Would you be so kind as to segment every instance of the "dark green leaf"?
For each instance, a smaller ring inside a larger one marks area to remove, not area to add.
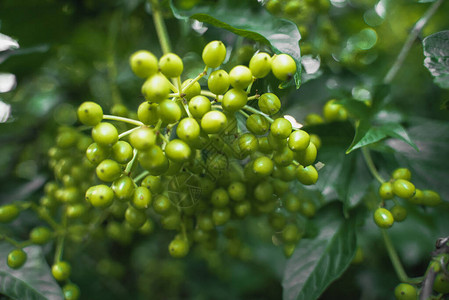
[[[387,137],[391,137],[399,139],[405,142],[418,151],[417,147],[410,138],[404,128],[400,125],[396,123],[391,123],[383,124],[379,126],[370,127],[369,123],[362,119],[358,125],[356,134],[354,139],[352,143],[346,152],[349,153],[356,149],[375,143]]]
[[[296,25],[290,21],[274,17],[261,7],[257,10],[251,9],[246,1],[241,1],[239,5],[232,5],[225,1],[220,1],[217,5],[199,6],[187,11],[178,10],[171,0],[170,5],[176,18],[181,19],[193,19],[210,24],[217,27],[222,28],[241,36],[270,46],[275,53],[286,53],[291,55],[297,63],[297,71],[294,77],[294,82],[299,89],[301,78],[301,70],[299,41],[301,36]],[[281,87],[286,87],[290,85],[290,82],[281,83]]]
[[[27,253],[28,258],[24,266],[18,270],[14,270],[8,267],[5,259],[13,247],[3,241],[0,245],[0,257],[3,257],[0,261],[0,293],[14,299],[41,300],[56,300],[63,299],[63,295],[61,289],[52,276],[49,268],[44,258],[41,247],[35,246],[31,246],[24,249]]]
[[[449,30],[447,31],[442,31],[431,35],[427,37],[423,40],[424,54],[426,57],[424,60],[424,64],[428,69],[434,77],[435,83],[441,87],[449,89]]]
[[[340,207],[337,205],[330,205],[322,210],[316,217],[318,227],[320,231],[319,235],[312,240],[306,239],[301,240],[291,258],[288,260],[283,279],[283,299],[287,300],[298,299],[303,299],[308,300],[317,299],[329,284],[339,277],[346,269],[349,265],[354,255],[356,247],[355,222],[355,218],[351,218],[346,220],[340,215]]]

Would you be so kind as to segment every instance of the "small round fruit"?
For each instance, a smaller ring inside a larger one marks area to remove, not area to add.
[[[0,223],[8,223],[12,221],[17,218],[20,212],[20,209],[14,204],[8,204],[6,205],[0,206]]]
[[[405,220],[407,216],[407,210],[404,206],[398,205],[394,205],[390,210],[395,222],[401,222]]]
[[[155,103],[159,103],[163,100],[168,98],[170,91],[170,84],[167,78],[159,73],[153,75],[146,80],[142,86],[141,91],[144,96],[147,100]]]
[[[109,148],[104,146],[102,146],[96,143],[91,143],[88,147],[86,151],[86,157],[92,164],[97,165],[102,161],[108,158],[109,154]]]
[[[209,76],[207,84],[210,91],[211,92],[217,95],[222,95],[229,89],[230,83],[230,79],[229,75],[226,71],[222,70],[217,70],[212,72]]]
[[[94,141],[98,144],[102,146],[111,146],[117,142],[118,140],[118,132],[115,126],[109,123],[105,122],[101,122],[96,125],[92,130],[92,137]]]
[[[41,226],[32,229],[30,233],[30,238],[31,242],[38,245],[42,245],[47,243],[51,238],[52,234],[51,230],[47,227]]]
[[[122,169],[119,163],[115,161],[110,159],[106,159],[101,162],[96,168],[96,173],[99,179],[106,182],[111,182],[119,178],[122,172]]]
[[[433,289],[438,293],[444,294],[448,294],[449,292],[449,277],[442,273],[440,273],[436,275],[434,282]]]
[[[442,201],[440,195],[436,192],[432,190],[423,190],[422,193],[422,204],[428,206],[436,206],[443,202]]]
[[[195,96],[200,95],[201,91],[201,87],[198,81],[197,81],[190,85],[190,83],[191,83],[193,79],[186,79],[181,85],[182,94],[183,93],[185,94],[184,98],[188,100],[189,100]],[[186,89],[186,88],[189,84],[190,86]]]
[[[145,211],[139,210],[133,207],[134,206],[130,206],[126,209],[125,214],[125,219],[130,226],[135,229],[139,228],[146,222],[147,218]]]
[[[247,103],[247,99],[248,99],[246,92],[242,90],[236,88],[232,89],[231,89],[224,94],[222,101],[222,105],[223,109],[229,112],[235,112],[239,110],[244,107]]]
[[[305,185],[312,185],[316,183],[318,179],[318,173],[314,166],[310,165],[305,167],[301,165],[299,165],[296,170],[296,177],[298,181]]]
[[[93,186],[86,191],[86,200],[90,202],[94,207],[104,208],[109,206],[112,204],[114,197],[114,193],[112,189],[108,186],[106,185],[95,185],[97,186]]]
[[[168,248],[171,256],[176,258],[180,258],[184,257],[188,254],[189,250],[189,245],[187,241],[183,239],[175,239],[171,241]]]
[[[78,118],[80,122],[86,125],[90,126],[94,126],[101,122],[103,118],[103,111],[101,107],[101,106],[94,102],[88,101],[82,103],[79,107],[77,111]]]
[[[270,124],[267,119],[263,116],[259,114],[252,114],[247,118],[246,122],[246,126],[248,130],[252,133],[256,135],[264,135],[268,130],[270,126]]]
[[[395,195],[401,198],[406,199],[410,199],[415,193],[415,187],[410,181],[403,179],[398,179],[393,182],[393,191]]]
[[[206,133],[210,134],[219,133],[225,129],[227,124],[227,119],[225,114],[219,111],[210,111],[205,114],[204,115],[201,120],[201,127]]]
[[[296,130],[292,132],[291,132],[288,139],[288,145],[291,150],[296,152],[306,150],[310,143],[310,136],[306,131],[302,130]]]
[[[283,118],[276,118],[272,124],[271,123],[270,129],[272,136],[279,139],[286,139],[291,135],[292,131],[292,124],[287,119]],[[304,148],[304,149],[308,146],[308,142],[307,144]],[[301,145],[304,143],[300,143]]]
[[[134,191],[134,194],[132,199],[132,203],[136,209],[146,209],[151,203],[152,197],[151,193],[149,189],[143,186],[139,186],[141,187],[137,187]]]
[[[27,259],[27,253],[21,249],[14,249],[8,254],[7,261],[8,266],[13,269],[18,269],[24,265]]]
[[[78,286],[72,283],[67,283],[69,284],[64,285],[63,289],[64,299],[67,300],[78,300],[80,296],[80,290]]]
[[[140,104],[138,108],[137,114],[138,120],[147,125],[156,125],[159,119],[158,112],[158,104],[156,103],[151,103],[147,101],[145,101]]]
[[[399,168],[395,170],[394,170],[391,177],[396,180],[397,179],[402,179],[410,181],[411,179],[411,173],[409,169],[405,168]]]
[[[230,81],[231,86],[232,86],[236,89],[246,89],[253,80],[253,77],[251,72],[249,68],[245,66],[241,65],[238,65],[231,69],[229,73]]]
[[[120,164],[126,164],[131,161],[131,160],[133,156],[133,149],[131,145],[127,142],[125,141],[118,141],[117,143],[113,145],[112,150],[112,158]]]
[[[374,216],[374,221],[377,226],[381,228],[385,228],[385,229],[389,228],[393,225],[394,221],[394,218],[390,211],[384,208],[377,208],[374,213],[373,218]]]
[[[257,78],[262,78],[266,76],[270,73],[271,69],[271,57],[268,53],[262,52],[258,52],[258,53],[254,55],[251,59],[249,63],[249,68],[253,76]]]
[[[393,186],[391,182],[383,182],[379,188],[378,192],[380,196],[383,200],[388,200],[393,198],[394,196],[393,190]]]
[[[177,77],[181,75],[183,70],[183,63],[180,57],[177,55],[173,53],[167,53],[162,56],[159,61],[159,68],[162,73],[167,77],[169,78],[173,78]]]
[[[181,163],[185,162],[189,159],[191,154],[191,150],[187,143],[179,139],[173,139],[166,145],[165,152],[166,156],[172,161]]]
[[[400,283],[402,284],[397,285],[394,292],[396,300],[416,300],[417,298],[417,291],[416,287],[409,284],[404,283]]]
[[[209,99],[204,96],[199,95],[194,97],[189,101],[189,102],[188,106],[189,110],[193,117],[200,119],[201,118],[208,112],[211,110],[211,103]]]
[[[143,78],[147,78],[155,74],[158,70],[158,61],[156,57],[151,52],[144,50],[140,50],[130,55],[130,65],[132,70],[136,76]]]
[[[296,64],[292,57],[290,55],[286,54],[280,54],[275,56],[274,56],[271,63],[272,73],[273,71],[274,76],[280,80],[284,81],[288,80],[292,78],[296,72]]]
[[[324,105],[323,109],[323,113],[324,119],[328,122],[341,121],[345,121],[347,118],[347,113],[346,109],[341,105],[334,102],[337,100],[333,99],[331,100],[330,100]]]
[[[254,160],[252,168],[254,173],[257,175],[264,176],[268,176],[272,173],[274,168],[274,164],[272,160],[269,158],[265,156],[261,156]]]
[[[117,199],[123,201],[127,201],[133,194],[135,189],[135,185],[131,177],[127,176],[121,176],[120,178],[116,180],[112,183],[111,188],[113,191]]]
[[[246,187],[244,183],[238,181],[234,181],[229,185],[227,189],[229,196],[232,200],[237,201],[239,202],[244,200],[246,195]]]
[[[200,133],[200,127],[197,121],[193,118],[183,118],[178,124],[176,131],[177,134],[180,139],[186,142],[192,142],[196,140],[199,137]]]
[[[54,264],[51,269],[53,277],[58,281],[62,281],[66,280],[70,277],[71,271],[71,267],[69,263],[65,261],[61,261]]]
[[[151,129],[145,126],[143,126],[135,130],[130,134],[129,139],[130,142],[133,147],[138,150],[146,150],[148,149],[156,143],[156,135],[153,129]]]
[[[275,94],[271,93],[264,93],[259,97],[258,104],[260,110],[264,113],[269,115],[273,115],[277,113],[281,107],[281,103],[279,99]]]
[[[222,41],[212,41],[205,46],[202,53],[202,58],[207,67],[211,68],[215,68],[221,65],[223,62],[226,56],[226,48]]]
[[[160,119],[166,123],[170,124],[175,123],[181,119],[182,113],[180,106],[175,102],[171,100],[165,99],[167,100],[164,100],[160,103],[158,108],[158,112]]]

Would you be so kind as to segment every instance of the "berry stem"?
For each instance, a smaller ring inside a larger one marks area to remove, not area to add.
[[[145,125],[141,122],[136,120],[123,117],[121,117],[113,115],[103,115],[103,119],[106,120],[110,120],[119,121],[131,124],[138,126],[140,126]]]
[[[0,235],[0,240],[4,240],[12,245],[17,248],[22,248],[22,247],[21,243],[20,243],[13,239],[5,235]]]
[[[122,133],[118,135],[118,139],[120,139],[127,135],[131,134],[134,131],[140,128],[140,126],[136,127],[135,127]]]
[[[204,76],[207,74],[208,67],[206,65],[204,69],[198,76],[193,79],[182,89],[181,94],[184,93],[188,89],[194,84],[198,81]]]
[[[416,39],[421,31],[427,23],[431,17],[435,14],[441,4],[442,4],[443,0],[438,0],[432,4],[422,17],[416,22],[408,37],[396,59],[395,62],[386,75],[383,82],[387,84],[391,83],[394,78],[399,70],[402,66],[409,51],[410,51],[413,44]]]
[[[64,244],[64,240],[66,235],[67,225],[67,217],[65,212],[64,210],[62,217],[62,225],[64,229],[64,234],[59,235],[57,238],[55,254],[54,259],[54,263],[57,263],[61,261],[62,259]]]
[[[206,90],[202,90],[201,93],[201,95],[208,97],[210,97],[214,99],[217,99],[217,101],[221,101],[223,97],[222,95],[216,95],[211,92]]]
[[[241,109],[239,111],[240,115],[241,113],[245,118],[249,118],[249,115]]]
[[[135,183],[139,182],[141,180],[146,177],[149,173],[149,171],[144,171],[138,175],[133,179]]]
[[[380,229],[382,234],[383,240],[393,266],[398,277],[401,282],[407,282],[410,280],[409,279],[401,263],[398,255],[386,230],[387,229]]]
[[[164,21],[158,0],[149,0],[149,1],[151,5],[151,9],[153,16],[153,20],[158,37],[162,50],[164,54],[171,52],[170,40],[169,39]]]
[[[246,105],[242,108],[253,113],[262,115],[263,116],[271,123],[275,122],[274,121],[273,119],[268,116],[257,109],[253,107]]]
[[[136,160],[138,151],[135,148],[133,151],[133,157],[129,163],[127,165],[124,172],[125,172],[126,176],[128,176],[130,174],[135,161]]]
[[[61,227],[49,214],[45,213],[43,213],[39,206],[37,204],[33,203],[31,203],[31,209],[36,212],[39,217],[40,218],[47,222],[54,230],[60,230],[61,228]]]
[[[381,184],[385,182],[385,181],[378,172],[375,166],[369,151],[366,147],[362,147],[361,150],[365,161],[367,165],[369,170],[371,173]]]

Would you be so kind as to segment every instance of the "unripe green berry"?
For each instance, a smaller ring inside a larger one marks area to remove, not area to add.
[[[192,142],[194,141],[199,137],[200,133],[200,127],[197,121],[193,118],[183,118],[179,123],[177,127],[176,132],[179,138],[184,141],[187,142]]]
[[[33,228],[33,229],[30,233],[30,238],[31,242],[38,245],[42,245],[47,243],[51,238],[52,234],[51,230],[47,227],[41,226]]]
[[[189,102],[188,106],[189,110],[193,117],[200,119],[201,118],[208,112],[211,110],[211,103],[209,99],[204,96],[199,95],[192,98]]]
[[[102,146],[111,146],[115,144],[118,140],[118,134],[117,130],[114,125],[111,124],[106,122],[102,122],[98,124],[92,129],[92,137],[94,141],[98,144]]]
[[[251,72],[249,68],[245,66],[241,65],[240,65],[233,67],[229,73],[230,81],[231,86],[232,86],[236,89],[242,89],[240,90],[246,89],[253,80],[253,77]]]
[[[306,131],[302,130],[296,130],[292,132],[291,132],[288,139],[288,145],[291,150],[297,152],[306,150],[310,143],[310,137],[308,133]]]
[[[188,254],[189,250],[189,245],[187,241],[183,239],[175,239],[171,241],[168,248],[171,256],[176,258],[180,258],[184,257]]]
[[[158,112],[158,104],[156,103],[151,103],[147,101],[146,101],[142,103],[141,103],[138,108],[137,114],[139,121],[147,125],[156,125],[159,119]]]
[[[24,265],[27,259],[27,254],[24,250],[20,249],[15,249],[10,252],[9,253],[7,259],[7,264],[10,268],[14,269],[18,269]]]
[[[401,222],[405,220],[407,216],[407,210],[404,206],[398,205],[394,205],[391,209],[390,211],[393,216],[395,222]]]
[[[347,118],[347,112],[345,108],[341,105],[334,102],[337,100],[333,99],[331,100],[330,100],[324,105],[323,110],[323,115],[327,123],[328,122],[341,121],[345,121]]]
[[[430,190],[423,190],[422,193],[422,204],[428,206],[436,206],[443,202],[442,201],[440,195],[434,191]]]
[[[392,174],[392,178],[396,180],[397,179],[403,179],[409,181],[411,180],[411,173],[409,169],[405,168],[399,168],[395,170],[394,170]]]
[[[142,86],[141,91],[147,101],[158,103],[168,98],[170,91],[170,84],[167,78],[161,74],[158,73],[153,75],[146,80]]]
[[[9,204],[1,206],[0,207],[0,223],[7,223],[11,222],[19,216],[20,210],[15,204]]]
[[[283,118],[276,118],[270,127],[271,134],[275,137],[281,139],[285,139],[291,135],[292,131],[292,124],[287,119]],[[308,146],[308,142],[307,144],[304,148],[304,149]]]
[[[140,50],[130,55],[130,65],[132,70],[136,76],[143,78],[147,78],[155,74],[158,70],[158,61],[156,57],[150,52],[145,50]]]
[[[393,182],[393,191],[395,195],[401,198],[406,199],[410,199],[415,193],[415,187],[410,181],[403,179],[398,179]]]
[[[71,267],[69,263],[65,261],[59,261],[53,265],[51,269],[53,277],[58,281],[63,281],[67,280],[70,276],[71,272]]]
[[[249,68],[253,76],[257,78],[262,78],[266,76],[270,73],[271,69],[271,57],[268,53],[262,52],[258,52],[258,53],[254,55],[251,59],[249,63]]]
[[[227,125],[227,119],[225,114],[219,111],[210,111],[206,113],[205,113],[201,120],[201,127],[206,133],[210,134],[219,133],[225,129]]]
[[[261,156],[254,160],[252,168],[253,172],[257,175],[264,176],[269,176],[273,172],[274,166],[273,161],[269,158],[265,156]]]
[[[246,122],[246,126],[248,130],[252,133],[256,135],[261,135],[265,134],[268,130],[270,126],[270,125],[267,119],[263,116],[259,114],[252,114],[247,118]]]
[[[195,96],[200,95],[201,91],[201,87],[198,81],[197,81],[191,85],[186,90],[186,88],[192,81],[192,79],[188,79],[184,81],[181,86],[182,93],[186,94],[185,95],[184,98],[188,100],[189,100]]]
[[[152,196],[150,190],[143,186],[142,186],[135,188],[133,196],[132,201],[133,206],[138,209],[145,209],[150,205],[152,200]]]
[[[143,126],[135,130],[130,134],[129,139],[130,142],[133,147],[138,150],[146,150],[155,145],[156,141],[156,135],[153,129],[151,129],[145,126]]]
[[[387,229],[391,227],[392,226],[394,222],[394,218],[390,211],[384,208],[377,208],[374,213],[373,218],[374,216],[374,221],[378,227]]]
[[[97,186],[93,186],[86,191],[86,200],[90,202],[94,207],[104,208],[109,206],[112,204],[114,197],[114,193],[112,189],[108,186],[104,185],[95,185]]]
[[[159,61],[159,68],[162,73],[167,77],[169,78],[173,78],[177,77],[181,75],[183,71],[183,63],[180,57],[177,55],[173,53],[167,53],[162,56]]]
[[[215,68],[222,64],[226,56],[226,48],[224,44],[220,41],[212,41],[205,46],[202,53],[202,58],[206,66],[210,68]]]
[[[290,55],[286,54],[278,54],[273,57],[271,64],[272,71],[275,77],[283,81],[290,80],[295,75],[296,71],[296,64],[292,57]]]
[[[243,108],[247,103],[247,95],[245,91],[235,88],[233,88],[226,92],[226,93],[223,97],[222,101],[222,105],[223,109],[229,112],[235,112]]]
[[[128,142],[124,141],[118,141],[117,143],[113,145],[112,150],[112,158],[120,164],[126,164],[131,161],[131,160],[133,156],[133,149],[131,145]]]
[[[260,110],[264,113],[269,115],[273,115],[277,113],[281,107],[281,103],[279,99],[275,94],[271,93],[264,93],[259,97],[258,104]]]
[[[183,141],[179,139],[173,139],[166,145],[165,152],[166,156],[171,160],[175,162],[179,162],[180,163],[185,162],[189,159],[191,154],[191,150],[189,146]]]
[[[394,196],[393,190],[393,186],[391,182],[383,182],[379,188],[378,192],[380,197],[384,200],[388,200],[393,198]]]
[[[182,113],[180,106],[175,102],[171,100],[166,99],[161,102],[158,107],[158,114],[161,120],[166,123],[171,124],[175,123],[181,119]]]
[[[88,101],[82,103],[79,107],[77,111],[78,118],[80,122],[86,125],[93,126],[98,125],[96,124],[100,123],[103,118],[103,111],[101,107],[101,106],[94,102]]]
[[[397,285],[394,291],[395,297],[398,300],[417,300],[417,296],[418,296],[416,287],[413,286],[409,284],[404,283],[400,283],[402,284]]]
[[[217,70],[212,72],[209,76],[207,84],[208,84],[208,89],[213,93],[217,95],[222,95],[229,89],[230,83],[230,79],[229,75],[226,71],[222,70]]]
[[[111,182],[119,178],[122,172],[122,168],[121,168],[120,164],[115,161],[110,159],[106,159],[101,162],[96,168],[96,173],[99,179],[106,182]]]
[[[299,182],[300,182],[305,185],[312,185],[316,183],[318,179],[318,173],[316,169],[311,165],[305,167],[301,165],[300,164],[297,168],[296,172],[296,176]]]
[[[64,284],[63,289],[64,299],[67,300],[78,300],[80,296],[80,290],[78,286],[72,283],[69,283],[65,285]]]

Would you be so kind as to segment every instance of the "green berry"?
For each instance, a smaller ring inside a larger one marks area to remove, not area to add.
[[[184,141],[188,143],[188,142],[192,142],[194,141],[199,137],[201,129],[197,121],[193,118],[183,118],[179,123],[177,127],[176,132],[179,138]]]
[[[138,108],[137,115],[138,119],[143,123],[147,125],[156,125],[159,119],[158,112],[158,104],[156,103],[151,103],[147,101],[141,103]]]
[[[229,196],[232,200],[237,201],[239,202],[244,200],[246,195],[246,187],[243,183],[238,181],[234,181],[229,185],[227,189]]]
[[[106,182],[111,182],[117,179],[121,176],[122,172],[122,169],[119,163],[115,161],[110,159],[106,159],[101,162],[96,168],[96,173],[99,179]]]
[[[284,81],[289,80],[293,77],[296,72],[296,64],[292,57],[290,55],[286,54],[278,54],[280,55],[275,55],[272,59],[271,65],[274,76],[280,80]]]
[[[51,238],[52,234],[51,230],[47,227],[41,226],[33,228],[33,229],[30,233],[30,238],[31,242],[38,245],[42,245],[47,243]]]
[[[101,106],[94,102],[88,101],[82,103],[79,107],[77,111],[78,118],[80,122],[86,125],[90,126],[94,126],[101,122],[103,118],[103,111],[101,107]]]
[[[285,197],[284,200],[284,204],[286,209],[290,212],[299,212],[301,208],[301,201],[298,196],[292,193],[288,193]]]
[[[226,92],[223,97],[222,102],[222,106],[225,111],[231,112],[235,112],[243,108],[247,103],[247,95],[245,91],[235,88],[233,88]]]
[[[205,113],[201,120],[201,127],[206,133],[211,134],[219,133],[223,131],[226,127],[227,125],[227,119],[225,114],[219,111],[210,111],[206,113]]]
[[[343,121],[347,120],[347,112],[345,108],[341,105],[334,102],[337,100],[333,99],[331,100],[330,100],[324,105],[323,110],[323,115],[326,122]]]
[[[7,262],[8,266],[13,269],[18,269],[24,265],[27,259],[27,253],[21,249],[15,249],[8,253]]]
[[[415,193],[415,187],[410,181],[403,179],[398,179],[393,182],[393,191],[395,195],[401,198],[406,199],[410,199]]]
[[[143,78],[147,78],[155,74],[158,70],[158,61],[156,57],[150,52],[145,50],[139,50],[131,55],[130,60],[130,65],[132,70],[136,76]]]
[[[270,73],[271,69],[271,57],[268,53],[262,52],[258,52],[258,53],[254,55],[251,59],[249,63],[249,68],[253,76],[257,78],[262,78],[266,76]]]
[[[301,203],[300,213],[304,216],[308,218],[312,218],[316,213],[316,211],[317,209],[315,204],[310,200],[307,200]]]
[[[0,207],[0,223],[9,223],[11,222],[19,216],[20,210],[15,204],[9,204],[1,206]]]
[[[169,165],[168,160],[163,151],[159,146],[156,145],[145,151],[139,151],[137,157],[140,164],[143,168],[147,170],[153,175],[160,175],[164,173],[168,169]]]
[[[268,130],[270,126],[270,124],[267,119],[263,116],[259,114],[252,114],[247,118],[246,122],[246,126],[248,130],[252,133],[256,135],[264,135]]]
[[[189,250],[189,245],[187,241],[183,239],[175,239],[171,241],[168,248],[171,256],[176,258],[180,258],[184,257],[188,254]]]
[[[161,74],[158,73],[153,75],[146,80],[142,86],[141,91],[146,100],[151,101],[149,102],[159,103],[164,100],[168,98],[170,91],[170,84],[167,78]]]
[[[274,168],[274,164],[272,160],[269,158],[265,156],[261,156],[254,160],[252,168],[253,172],[257,175],[264,176],[268,176],[272,173]]]
[[[129,140],[132,146],[133,147],[138,150],[147,150],[151,147],[156,143],[156,135],[153,129],[151,129],[145,126],[142,126],[131,133],[129,137]]]
[[[231,214],[230,209],[227,207],[223,207],[225,208],[214,208],[212,211],[212,216],[213,222],[216,226],[220,226],[225,224],[230,218]]]
[[[416,287],[413,286],[409,284],[404,283],[400,283],[402,284],[397,285],[394,291],[395,297],[398,300],[417,300],[417,296],[418,296]]]
[[[316,169],[311,165],[305,167],[301,165],[300,164],[297,168],[296,172],[296,176],[299,182],[300,182],[305,185],[312,185],[316,183],[318,179],[318,173]]]
[[[108,158],[109,154],[109,149],[96,143],[91,143],[93,144],[90,144],[86,151],[86,156],[87,158],[92,164],[97,165],[102,161]]]
[[[133,228],[136,229],[140,228],[144,224],[147,219],[147,217],[144,211],[140,210],[137,209],[132,206],[130,206],[126,209],[125,214],[125,219],[128,224]]]
[[[433,288],[437,293],[446,294],[448,294],[449,292],[449,277],[446,275],[442,273],[438,273],[440,274],[437,274],[434,281]]]
[[[71,267],[69,263],[65,261],[61,261],[54,264],[51,269],[53,277],[58,281],[63,281],[67,280],[70,276],[71,272]]]
[[[144,186],[148,188],[151,192],[155,194],[160,193],[163,191],[163,185],[160,177],[158,176],[148,175],[142,180],[141,185],[142,186]]]
[[[240,90],[246,89],[253,80],[253,77],[251,72],[249,68],[245,66],[242,65],[238,65],[231,69],[229,73],[230,81],[231,86],[232,86],[236,89],[242,89]]]
[[[269,115],[273,115],[277,113],[281,107],[281,103],[279,99],[275,94],[271,93],[264,93],[259,97],[258,104],[260,110],[264,113]]]
[[[171,211],[172,206],[171,202],[169,198],[163,195],[159,195],[155,197],[155,198],[152,205],[155,212],[161,215],[165,215]]]
[[[394,221],[394,218],[390,211],[384,208],[377,208],[374,213],[373,218],[374,216],[374,221],[377,226],[381,228],[385,228],[385,229],[389,228],[393,225]]]
[[[146,209],[151,203],[152,197],[151,193],[149,189],[143,186],[142,186],[135,188],[133,196],[132,201],[133,206],[138,209]]]
[[[378,192],[380,196],[383,200],[388,200],[393,198],[394,196],[393,190],[393,186],[391,182],[383,182],[379,188]]]
[[[101,122],[96,125],[92,130],[92,137],[95,142],[99,145],[104,146],[111,146],[117,142],[118,140],[118,134],[117,130],[114,125],[111,124],[106,122]]]
[[[246,156],[257,151],[258,147],[258,140],[253,134],[249,133],[244,133],[246,134],[241,135],[238,140],[238,144],[239,148],[242,153],[243,156]]]
[[[180,57],[177,55],[173,53],[167,53],[162,56],[159,61],[159,68],[162,73],[167,77],[169,78],[173,78],[177,77],[181,75],[183,71],[183,63]]]
[[[133,180],[128,176],[121,176],[120,178],[116,180],[112,183],[111,187],[117,199],[122,201],[126,201],[133,195],[135,188]]]
[[[63,289],[64,299],[67,300],[78,300],[80,296],[80,290],[78,286],[72,283],[69,283],[65,285],[64,284]]]
[[[283,118],[278,118],[273,121],[273,122],[270,127],[270,130],[273,137],[280,139],[286,139],[291,135],[292,131],[292,124],[287,119]],[[307,147],[308,146],[308,142],[306,146]]]
[[[294,158],[294,152],[287,147],[283,147],[282,149],[278,150],[275,151],[273,155],[273,161],[275,162],[276,166],[281,166],[279,167],[286,166],[287,166],[291,164]]]
[[[251,211],[251,203],[248,201],[243,201],[236,203],[233,208],[235,215],[240,218],[242,218],[248,215]]]
[[[416,188],[415,190],[415,194],[410,198],[407,200],[410,202],[417,205],[423,205],[424,195],[423,191],[419,189]]]
[[[422,204],[428,206],[436,206],[443,202],[442,201],[440,195],[434,191],[430,190],[423,190],[422,193]]]
[[[284,228],[282,232],[282,238],[285,243],[295,243],[299,240],[301,239],[302,235],[299,230],[298,226],[295,224],[287,224]]]
[[[95,185],[97,186],[93,186],[86,191],[86,200],[90,202],[94,207],[104,208],[109,206],[112,204],[114,197],[114,193],[112,189],[108,186],[104,185]]]
[[[217,189],[216,189],[213,191],[210,199],[212,204],[216,207],[226,207],[229,203],[229,196],[226,190],[227,189],[221,188]]]
[[[403,179],[409,181],[411,180],[411,173],[409,169],[405,168],[399,168],[395,170],[394,170],[391,177],[396,180],[397,179]]]
[[[119,141],[113,145],[112,150],[112,159],[116,161],[120,164],[126,164],[131,161],[131,160],[133,156],[133,149],[131,145],[128,142],[124,141]],[[103,160],[106,158],[104,156]]]
[[[299,163],[304,166],[312,165],[315,161],[317,156],[317,149],[314,143],[310,142],[308,146],[305,150],[301,151],[295,153],[295,160]]]
[[[226,48],[224,44],[220,41],[212,41],[205,46],[202,53],[202,57],[203,61],[207,67],[211,68],[215,68],[221,65],[223,62],[226,56]]]
[[[182,113],[180,106],[175,102],[171,100],[166,99],[160,103],[158,108],[158,112],[160,119],[166,123],[170,124],[175,123],[181,119]]]
[[[398,205],[394,205],[390,210],[390,211],[393,216],[395,222],[401,222],[405,220],[407,216],[407,210],[404,206]]]
[[[302,130],[294,130],[289,136],[288,141],[288,145],[291,150],[297,152],[306,150],[310,143],[310,137],[308,133],[306,131]]]
[[[166,145],[165,152],[166,156],[172,161],[181,163],[185,162],[189,159],[191,154],[191,150],[189,146],[183,141],[179,139],[173,139]]]
[[[324,122],[323,118],[320,115],[312,113],[310,114],[308,114],[305,119],[305,124],[308,125],[316,125],[323,124]]]
[[[229,89],[230,83],[230,79],[229,75],[226,71],[222,70],[217,70],[212,72],[209,76],[207,84],[208,84],[208,89],[213,93],[217,95],[222,95]]]
[[[211,103],[209,99],[204,96],[199,95],[192,98],[189,102],[188,106],[189,110],[193,117],[200,119],[201,118],[208,112],[211,110]]]
[[[253,191],[254,197],[257,200],[261,202],[268,202],[272,200],[273,198],[274,189],[272,185],[269,181],[261,181],[261,182],[257,184]]]

